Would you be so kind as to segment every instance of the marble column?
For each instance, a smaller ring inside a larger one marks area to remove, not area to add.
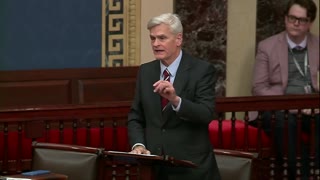
[[[227,0],[175,0],[175,11],[180,17],[184,27],[184,40],[183,49],[193,55],[211,63],[216,67],[218,75],[218,80],[216,86],[216,96],[224,96],[225,94],[226,60],[227,16]]]
[[[257,43],[266,38],[284,30],[285,29],[284,24],[284,13],[286,4],[289,0],[258,0],[257,3],[257,12],[256,37],[256,41]]]

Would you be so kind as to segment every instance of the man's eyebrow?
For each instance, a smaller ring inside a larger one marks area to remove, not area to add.
[[[289,14],[287,15],[298,19],[308,19],[310,17],[300,17],[293,15]]]
[[[166,35],[164,34],[154,35],[150,34],[150,37],[166,37]]]

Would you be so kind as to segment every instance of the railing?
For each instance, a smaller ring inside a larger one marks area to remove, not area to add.
[[[32,141],[60,143],[63,144],[73,144],[94,147],[102,147],[107,150],[113,150],[128,151],[129,147],[127,138],[126,129],[127,115],[132,102],[112,102],[92,104],[72,105],[37,106],[31,107],[16,107],[0,109],[0,170],[1,174],[10,174],[22,172],[31,168],[32,146]],[[238,97],[216,98],[216,108],[218,124],[218,142],[214,148],[222,148],[225,141],[231,141],[232,146],[228,149],[259,153],[257,160],[258,166],[256,171],[262,173],[257,173],[256,177],[262,179],[273,177],[275,170],[273,166],[275,157],[273,143],[268,147],[261,143],[261,138],[265,135],[261,127],[261,114],[266,111],[274,112],[280,110],[287,112],[294,109],[300,114],[302,109],[315,109],[319,108],[319,94],[314,95],[271,96],[267,97]],[[258,111],[257,130],[255,147],[249,146],[249,140],[252,136],[250,129],[253,128],[250,124],[249,119],[249,111]],[[243,119],[244,125],[244,142],[241,147],[237,146],[237,129],[238,127],[236,122]],[[231,122],[231,139],[225,139],[223,130],[223,126],[226,121]],[[316,129],[312,121],[312,128],[310,137],[314,137],[320,131]],[[314,159],[315,144],[311,142],[310,159]],[[314,176],[320,176],[313,165]],[[302,123],[298,120],[298,128]],[[313,110],[312,117],[316,116]],[[302,132],[298,131],[298,137]],[[272,132],[270,138],[272,139]]]
[[[316,145],[319,146],[319,138],[316,143],[315,137],[320,135],[320,127],[315,125],[317,120],[319,122],[319,114],[316,115],[316,111],[319,110],[320,102],[319,94],[312,94],[310,95],[298,95],[276,96],[238,97],[218,98],[216,101],[216,110],[219,122],[224,121],[224,116],[227,112],[232,122],[232,135],[231,140],[233,145],[232,150],[236,147],[237,140],[236,127],[235,123],[237,119],[242,119],[244,122],[244,138],[245,142],[242,150],[247,151],[251,151],[259,153],[257,161],[259,165],[256,170],[258,172],[262,172],[257,174],[257,179],[270,179],[276,177],[287,176],[288,169],[288,148],[296,148],[297,169],[301,172],[301,148],[300,144],[302,139],[308,137],[308,142],[310,166],[310,178],[316,179],[320,177],[319,167],[316,166],[319,160],[315,159],[317,149]],[[281,111],[285,113],[285,125],[283,131],[284,144],[282,144],[284,157],[282,157],[284,162],[281,167],[277,167],[276,162],[277,148],[274,141],[277,137],[278,139],[275,129],[277,119],[275,114],[277,111]],[[296,113],[297,119],[296,130],[297,134],[296,145],[295,147],[288,147],[288,116],[289,112]],[[263,124],[262,115],[265,112],[271,112],[271,131],[268,136],[270,141],[269,147],[264,146],[262,138],[265,133],[262,129]],[[250,132],[248,129],[250,128],[250,113],[257,113],[256,125],[258,131],[256,140],[257,142],[255,148],[249,147]],[[302,109],[311,109],[311,114],[310,133],[307,135],[301,131],[302,121]],[[224,140],[223,135],[222,128],[219,127],[219,144],[222,144]],[[279,173],[279,168],[282,171]],[[218,124],[221,126],[222,122]]]
[[[0,109],[0,164],[1,174],[8,174],[17,173],[31,168],[31,155],[32,150],[31,145],[32,141],[59,143],[83,145],[83,146],[102,147],[111,150],[120,150],[124,151],[128,150],[128,146],[126,130],[127,115],[129,111],[130,102],[110,102],[110,103],[79,105],[61,105],[34,107],[21,107],[4,109]]]

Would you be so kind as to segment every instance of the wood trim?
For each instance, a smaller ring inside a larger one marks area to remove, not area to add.
[[[216,112],[235,112],[254,111],[277,110],[286,110],[304,108],[319,108],[319,104],[320,94],[307,94],[305,95],[296,95],[274,96],[254,96],[232,97],[220,97],[216,99],[216,109],[215,107]]]
[[[47,105],[70,104],[78,104],[102,102],[117,101],[132,101],[134,94],[137,73],[139,66],[133,67],[96,68],[63,69],[47,70],[10,71],[0,71],[0,107],[17,106],[32,106]],[[126,93],[122,93],[125,89]]]
[[[103,153],[103,149],[101,148],[97,148],[85,146],[73,145],[65,144],[49,143],[37,142],[33,142],[32,147],[35,148],[53,149],[58,150],[72,151],[88,153],[96,154],[98,155]]]
[[[82,118],[91,117],[89,118],[108,117],[125,116],[129,111],[131,105],[131,101],[124,101],[122,102],[108,102],[104,103],[84,104],[76,104],[54,105],[32,106],[18,107],[0,108],[1,117],[1,121],[5,119],[8,121],[27,121],[41,119],[43,120],[48,118],[48,119],[52,118],[57,119],[66,117],[70,119],[71,118]]]

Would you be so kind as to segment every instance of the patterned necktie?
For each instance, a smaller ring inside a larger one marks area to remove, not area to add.
[[[163,76],[164,78],[162,79],[170,82],[170,71],[169,73],[168,69],[165,69],[163,72]],[[161,96],[161,106],[163,111],[166,106],[168,102],[168,99],[164,98]]]

